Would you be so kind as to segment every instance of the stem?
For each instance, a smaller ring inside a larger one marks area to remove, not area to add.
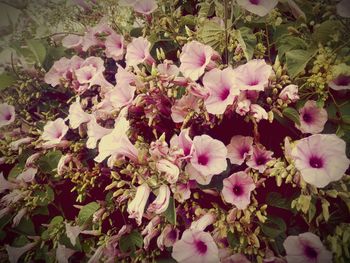
[[[227,0],[224,0],[224,15],[225,31],[225,64],[228,64],[228,34],[227,21],[228,11],[227,4]]]
[[[267,44],[268,57],[270,64],[271,62],[271,57],[270,44],[269,37],[269,33],[267,25],[267,23],[265,23],[265,27],[266,33],[265,33]]]

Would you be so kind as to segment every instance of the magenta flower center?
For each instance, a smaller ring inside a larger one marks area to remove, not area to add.
[[[172,229],[174,230],[172,230],[169,232],[168,237],[170,240],[175,241],[177,237],[177,233],[176,230]]]
[[[240,148],[240,154],[241,158],[244,158],[244,155],[249,152],[249,148],[245,147],[244,146],[241,150]]]
[[[250,3],[254,5],[258,5],[260,2],[260,0],[250,0]]]
[[[11,114],[9,113],[7,113],[4,117],[5,120],[8,121],[11,119]]]
[[[309,161],[310,166],[314,168],[322,168],[323,166],[323,160],[320,158],[316,156],[312,156]]]
[[[56,138],[60,138],[62,134],[62,132],[58,131],[60,132],[57,132],[55,136]]]
[[[350,76],[341,75],[337,77],[334,81],[335,84],[339,86],[346,86],[350,84]]]
[[[304,251],[305,255],[309,258],[312,259],[316,259],[317,257],[317,251],[313,248],[309,246],[305,246]]]
[[[202,154],[198,156],[198,163],[201,165],[207,165],[209,161],[209,159],[207,155],[206,154]]]
[[[311,114],[307,113],[304,113],[303,116],[302,116],[305,123],[309,123],[312,122],[312,118]]]
[[[243,190],[241,186],[239,185],[234,185],[232,189],[233,193],[237,196],[239,196],[243,194]]]
[[[199,62],[199,66],[204,66],[206,62],[206,56],[204,53],[200,55],[198,62]]]
[[[264,157],[266,156],[258,156],[256,159],[256,164],[259,165],[264,165],[267,161],[268,160]]]
[[[221,92],[220,97],[220,98],[222,101],[226,100],[226,99],[229,95],[230,94],[230,90],[229,89],[225,89]]]
[[[258,80],[252,80],[248,82],[249,87],[250,86],[254,86],[260,83],[259,82]]]
[[[207,250],[207,246],[203,241],[199,240],[198,242],[197,240],[195,244],[197,249],[200,254],[205,254]]]

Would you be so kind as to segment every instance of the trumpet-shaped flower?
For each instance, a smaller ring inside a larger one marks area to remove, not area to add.
[[[295,126],[299,129],[304,133],[309,133],[313,134],[322,132],[324,128],[325,123],[327,122],[328,116],[327,111],[324,109],[317,106],[316,101],[308,100],[305,104],[299,111],[300,115],[300,126]]]
[[[252,146],[253,144],[253,138],[249,136],[245,137],[246,136],[237,135],[232,137],[229,145],[227,145],[228,154],[227,158],[228,157],[233,165],[234,164],[240,165],[243,163],[247,156],[252,154],[253,150]]]
[[[47,141],[42,145],[48,146],[52,146],[56,145],[61,142],[62,139],[66,134],[69,128],[65,123],[63,119],[59,118],[54,121],[48,121],[47,123],[44,127],[44,129],[43,133],[41,137],[44,141]]]
[[[203,83],[204,87],[210,91],[209,96],[205,99],[204,103],[208,112],[212,114],[223,114],[228,106],[232,104],[234,100],[235,96],[239,95],[240,91],[235,84],[234,79],[234,72],[232,68],[228,68],[221,70],[215,68],[205,74],[203,78]]]
[[[161,185],[156,199],[150,204],[147,210],[149,212],[155,212],[156,214],[160,214],[166,211],[167,207],[168,209],[170,194],[170,190],[168,186],[166,185]]]
[[[173,227],[173,226],[169,224],[165,226],[165,227],[159,236],[157,240],[157,245],[159,249],[163,251],[164,249],[164,247],[172,247],[179,237],[179,230]]]
[[[97,123],[96,118],[94,115],[92,115],[91,120],[88,122],[87,127],[87,131],[88,139],[86,143],[87,148],[92,149],[96,148],[97,144],[97,143],[99,140],[113,131],[112,129],[108,129],[101,126]]]
[[[33,243],[29,243],[21,247],[14,247],[7,245],[5,245],[5,248],[8,254],[8,258],[10,262],[11,263],[17,263],[23,254],[30,250],[36,246],[37,242],[31,242]]]
[[[175,123],[179,123],[183,122],[189,112],[194,110],[195,111],[199,110],[198,102],[198,98],[191,94],[189,94],[184,96],[180,99],[175,102],[175,103],[171,108],[171,115],[172,119]]]
[[[126,58],[125,56],[127,66],[136,66],[141,63],[145,63],[151,65],[155,62],[155,61],[150,54],[150,50],[151,44],[148,40],[142,37],[138,37],[133,39],[132,42],[127,45]]]
[[[256,188],[255,184],[253,180],[246,172],[241,171],[231,175],[231,176],[223,180],[223,187],[222,194],[225,201],[231,204],[233,204],[239,209],[246,209],[249,204],[250,204],[250,200],[251,192]]]
[[[239,5],[248,11],[252,13],[262,17],[266,15],[278,4],[278,0],[237,0],[237,4]]]
[[[154,0],[137,0],[133,5],[134,11],[135,11],[142,14],[147,15],[148,15],[154,12],[157,8],[158,7],[156,1]]]
[[[296,85],[291,84],[287,86],[280,92],[279,97],[281,99],[284,101],[290,100],[292,102],[297,102],[295,101],[299,100],[298,90],[298,86]]]
[[[346,143],[335,135],[325,134],[316,134],[297,141],[295,148],[292,151],[292,157],[295,161],[295,166],[300,172],[302,177],[306,182],[319,188],[323,188],[331,182],[341,179],[345,172],[348,168],[350,163],[345,153],[346,147]]]
[[[121,35],[117,34],[113,32],[113,33],[106,37],[105,44],[106,50],[105,48],[105,53],[107,57],[112,58],[117,61],[122,59],[124,54],[124,37]]]
[[[349,18],[350,18],[350,2],[347,0],[343,0],[339,2],[336,6],[337,14],[342,17]]]
[[[108,92],[106,96],[108,97],[111,103],[114,108],[119,109],[125,106],[127,106],[131,104],[134,98],[135,90],[136,92],[136,87],[126,84],[118,85],[118,84],[109,92]]]
[[[200,172],[203,176],[218,174],[222,172],[226,169],[227,165],[226,159],[227,155],[227,150],[225,146],[222,142],[211,137],[207,135],[202,135],[200,136],[195,136],[193,140],[193,144],[194,150],[193,155],[190,161],[193,167]]]
[[[210,46],[200,43],[196,41],[191,41],[183,46],[182,51],[180,58],[181,65],[180,66],[180,70],[185,77],[195,81],[204,73],[206,68],[211,62],[213,56],[215,56],[215,52]]]
[[[171,184],[173,184],[177,182],[180,171],[178,167],[179,166],[177,166],[168,160],[166,159],[162,159],[158,161],[157,160],[156,166],[157,170],[162,173],[164,173],[166,180]]]
[[[15,109],[13,106],[6,103],[2,103],[1,105],[0,103],[0,128],[7,125],[11,124],[15,119]]]
[[[219,257],[219,253],[218,248],[212,236],[208,233],[200,230],[194,229],[188,229],[184,231],[184,232],[180,240],[175,243],[173,247],[172,257],[179,263],[209,263],[220,262]]]
[[[299,236],[288,236],[286,240],[284,241],[283,245],[286,251],[286,258],[289,263],[309,262],[318,263],[328,263],[332,262],[332,253],[325,248],[321,241],[319,237],[312,233],[308,232],[297,235]]]
[[[87,113],[82,109],[79,99],[78,99],[73,103],[72,103],[69,109],[69,115],[68,115],[70,126],[74,129],[78,128],[81,124],[88,122],[91,120],[91,115]]]
[[[148,183],[144,183],[138,187],[137,188],[135,198],[128,204],[127,211],[129,214],[129,218],[135,218],[139,226],[141,224],[143,215],[151,190],[147,184]]]
[[[249,61],[245,64],[241,65],[234,69],[235,75],[234,74],[236,84],[240,90],[250,90],[263,91],[267,87],[269,82],[269,78],[272,73],[272,69],[271,65],[266,64],[265,60],[261,59],[254,59]]]
[[[193,150],[193,142],[191,138],[189,136],[189,130],[188,128],[186,129],[182,129],[179,135],[176,135],[176,134],[171,138],[170,143],[171,147],[177,147],[183,150],[184,159],[185,158],[189,158],[192,156]]]
[[[268,114],[264,108],[257,104],[251,104],[250,107],[250,111],[253,117],[255,118],[256,122],[260,122],[263,119],[267,120],[268,118]]]
[[[267,167],[266,165],[267,163],[268,162],[274,158],[272,158],[273,152],[271,151],[267,151],[264,147],[254,146],[253,147],[253,154],[250,159],[246,162],[247,166],[257,170],[261,173],[263,173]]]

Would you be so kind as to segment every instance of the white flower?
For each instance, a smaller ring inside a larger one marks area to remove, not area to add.
[[[44,130],[41,138],[45,141],[47,141],[42,145],[49,146],[53,146],[59,144],[64,136],[65,136],[69,128],[65,123],[63,119],[59,118],[54,121],[50,121],[44,126]]]
[[[129,218],[136,218],[136,220],[139,226],[141,224],[143,215],[147,201],[151,191],[147,183],[144,183],[138,187],[136,193],[135,197],[128,205],[127,210],[129,214]]]
[[[0,128],[7,125],[11,124],[15,119],[15,108],[11,105],[6,104],[8,103],[4,103],[0,104]]]
[[[161,185],[156,199],[152,202],[148,208],[148,211],[151,212],[155,212],[156,214],[160,214],[166,211],[167,207],[168,209],[170,194],[170,190],[168,186],[166,185]]]
[[[69,115],[68,115],[70,126],[74,129],[78,128],[81,124],[85,123],[90,121],[91,118],[90,115],[83,110],[79,101],[79,99],[78,98],[75,102],[70,105],[69,111]]]

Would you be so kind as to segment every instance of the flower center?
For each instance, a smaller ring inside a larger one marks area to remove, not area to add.
[[[230,90],[225,88],[221,93],[220,95],[220,99],[223,101],[226,100],[226,99],[229,95],[230,94]]]
[[[241,158],[244,158],[244,155],[249,152],[249,149],[245,147],[240,150],[240,154]]]
[[[339,86],[346,86],[350,84],[350,76],[341,75],[337,77],[334,81],[335,84]]]
[[[199,61],[199,66],[204,66],[206,62],[206,58],[205,54],[201,54],[199,58],[199,59],[198,63]]]
[[[315,168],[319,169],[317,168],[322,168],[323,166],[323,162],[321,158],[314,156],[310,158],[309,163],[311,167]]]
[[[62,132],[57,132],[55,137],[58,138],[60,138],[62,134]]]
[[[205,254],[207,250],[207,245],[202,241],[200,240],[195,242],[196,246],[197,249],[200,254]]]
[[[251,80],[253,81],[249,81],[248,85],[250,86],[254,86],[258,84],[260,82],[257,80]]]
[[[318,258],[317,257],[317,251],[313,248],[309,246],[307,246],[304,248],[304,252],[306,256],[312,259]]]
[[[168,235],[168,238],[174,241],[175,241],[177,237],[177,234],[176,229],[175,231],[174,229],[170,231]]]
[[[264,156],[260,156],[256,158],[256,164],[259,165],[264,165],[266,162],[267,161],[265,157]]]
[[[250,3],[254,5],[258,5],[260,2],[260,0],[250,0]]]
[[[198,157],[198,163],[201,165],[207,165],[209,160],[208,156],[204,154],[200,155]]]
[[[235,195],[238,196],[242,195],[243,194],[243,190],[241,186],[239,185],[235,185],[232,190]]]
[[[11,114],[9,113],[4,116],[4,117],[6,121],[9,121],[11,118]]]
[[[304,112],[303,117],[304,122],[308,123],[312,122],[312,117],[309,113],[305,113]]]

